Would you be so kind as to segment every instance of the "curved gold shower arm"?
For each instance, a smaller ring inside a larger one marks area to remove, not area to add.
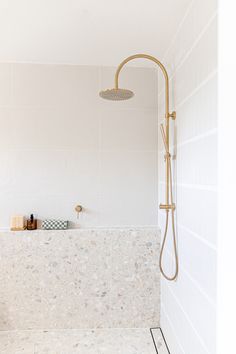
[[[165,115],[166,121],[165,134],[167,150],[169,151],[169,118],[175,119],[176,115],[175,112],[169,113],[169,80],[166,68],[164,66],[158,59],[150,55],[146,54],[137,54],[130,56],[123,60],[118,67],[116,71],[115,78],[115,89],[119,89],[119,75],[121,70],[124,66],[127,63],[132,60],[137,59],[147,59],[154,62],[155,63],[159,66],[164,76],[165,82]],[[166,204],[169,205],[169,162],[167,158],[166,169]]]
[[[169,114],[169,80],[167,72],[163,64],[156,58],[150,55],[144,54],[137,54],[128,57],[121,62],[116,71],[115,78],[115,88],[118,89],[119,85],[118,83],[119,79],[119,75],[121,70],[125,64],[132,60],[137,59],[147,59],[156,63],[160,68],[161,69],[165,79],[165,99],[166,97],[165,108],[166,113],[165,117],[168,118],[173,117],[171,118],[175,118],[171,115],[173,114]]]

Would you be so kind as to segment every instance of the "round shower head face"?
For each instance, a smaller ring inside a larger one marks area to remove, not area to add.
[[[134,95],[135,94],[131,91],[126,89],[117,88],[119,89],[114,88],[112,89],[108,89],[99,93],[100,97],[101,97],[108,100],[117,101],[121,101],[129,99],[133,97]]]

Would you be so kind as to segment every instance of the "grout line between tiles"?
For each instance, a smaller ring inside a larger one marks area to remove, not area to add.
[[[180,342],[179,343],[179,339],[176,333],[173,323],[172,323],[168,314],[164,305],[162,303],[162,307],[161,305],[164,315],[166,318],[169,324],[173,334],[176,339],[178,345],[182,352],[182,354],[185,354],[185,352]]]
[[[0,330],[0,335],[3,334],[8,334],[20,332],[26,332],[24,333],[33,332],[51,332],[76,331],[95,331],[93,330],[99,331],[116,330],[120,331],[118,330],[145,330],[148,328],[146,327],[111,327],[105,327],[103,328],[63,328],[57,329],[49,328],[33,329],[27,329],[21,330],[23,329],[5,330]]]
[[[216,309],[216,304],[214,300],[209,296],[201,286],[198,281],[194,279],[182,264],[181,265],[181,270],[188,278],[193,285],[202,295],[209,303],[209,305]],[[174,260],[174,257],[168,249],[167,251],[166,251],[169,257],[173,260]]]
[[[189,316],[183,307],[178,298],[174,293],[170,286],[171,285],[165,284],[168,290],[172,296],[172,297],[175,301],[179,308],[182,312],[186,320],[189,324],[196,336],[204,349],[205,349],[206,353],[210,354],[210,353],[203,339],[199,333],[198,332]]]
[[[176,145],[177,148],[181,148],[183,146],[188,145],[188,144],[197,142],[204,139],[213,136],[211,135],[216,135],[218,130],[217,128],[214,128],[210,130],[205,133],[198,135],[184,141],[179,143],[179,144]]]
[[[215,192],[216,193],[218,189],[217,190],[217,186],[211,185],[200,184],[182,183],[177,183],[179,182],[175,183],[175,186],[178,187],[197,190],[202,190],[211,192]],[[159,182],[160,185],[164,185],[166,184],[165,181],[161,180]]]
[[[195,238],[199,241],[203,243],[204,245],[209,247],[209,248],[215,252],[217,252],[217,247],[205,239],[201,236],[194,232],[188,228],[184,226],[179,223],[178,222],[178,227],[184,230],[189,233]]]
[[[216,77],[218,71],[215,68],[209,75],[189,94],[181,101],[176,105],[176,111],[177,111],[195,95],[205,86],[212,80]]]
[[[166,60],[167,56],[175,42],[178,35],[185,21],[189,14],[192,9],[195,2],[195,0],[192,0],[187,8],[183,17],[179,23],[178,27],[172,39],[169,43],[169,45],[163,56],[163,61]]]
[[[173,73],[170,77],[170,82],[174,78],[177,72],[189,57],[202,38],[217,16],[217,11],[215,11],[210,18],[210,19],[200,33],[195,40],[192,45],[181,60],[180,63],[178,63]],[[162,89],[159,94],[158,97],[159,97],[164,93],[164,89]]]

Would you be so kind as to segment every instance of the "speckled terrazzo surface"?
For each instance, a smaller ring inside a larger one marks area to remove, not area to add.
[[[150,334],[149,329],[98,329],[96,330],[68,330],[46,331],[22,331],[0,332],[0,350],[1,354],[87,354],[157,354]],[[159,330],[155,330],[155,334],[157,338],[156,344],[158,349],[158,354],[168,354]]]
[[[158,267],[159,247],[159,230],[152,228],[141,228],[137,229],[106,229],[54,231],[12,232],[0,232],[0,239],[0,330],[54,329],[119,328],[141,328],[155,327],[159,325],[159,308],[160,276]]]

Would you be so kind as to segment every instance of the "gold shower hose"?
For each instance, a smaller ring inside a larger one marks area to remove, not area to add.
[[[168,276],[165,272],[162,265],[163,261],[163,255],[166,242],[167,238],[168,227],[169,221],[169,209],[166,209],[166,221],[164,234],[163,241],[161,247],[159,260],[159,264],[160,270],[165,279],[170,280],[168,281],[173,281],[177,278],[179,270],[179,264],[177,248],[176,234],[175,227],[175,221],[174,208],[171,208],[171,219],[172,227],[173,243],[174,247],[175,267],[175,272],[173,276]],[[170,197],[171,205],[174,205],[173,200],[173,194],[172,175],[171,160],[171,156],[169,152],[166,152],[166,162],[168,165],[168,169],[170,185]]]

